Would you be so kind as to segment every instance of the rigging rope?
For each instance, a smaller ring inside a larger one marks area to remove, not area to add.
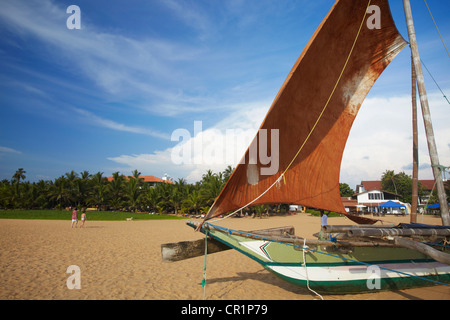
[[[422,59],[421,58],[421,62],[436,85],[441,92],[446,101],[450,104],[450,101],[449,101],[444,93],[434,78],[429,70],[424,63]]]
[[[207,244],[208,232],[206,229],[205,234],[205,245],[204,262],[203,278],[202,282],[203,292],[203,300],[207,299],[206,298],[206,276],[207,258]]]
[[[309,279],[306,262],[306,256],[305,252],[307,247],[306,244],[306,238],[304,238],[303,250],[303,265],[305,269],[305,273],[307,281],[307,286],[308,290],[309,290],[315,294],[323,300],[325,299],[319,294],[317,292],[310,288],[309,283]]]
[[[429,7],[426,0],[424,0],[425,4],[432,19],[435,26],[440,37],[445,49],[446,49],[448,55],[450,58],[450,54],[449,51],[446,46],[443,38],[436,23]]]
[[[314,131],[316,127],[321,119],[324,113],[327,108],[330,101],[339,84],[343,74],[347,66],[354,49],[367,15],[367,11],[370,5],[371,0],[369,0],[362,20],[357,33],[343,67],[337,80],[323,108],[313,126],[302,144],[295,155],[292,160],[286,168],[281,174],[275,182],[271,185],[262,193],[257,197],[245,205],[226,216],[222,218],[211,221],[213,222],[225,219],[235,214],[239,211],[246,208],[256,201],[269,191],[273,186],[281,181],[281,179],[285,179],[285,175],[292,165],[300,153]]]

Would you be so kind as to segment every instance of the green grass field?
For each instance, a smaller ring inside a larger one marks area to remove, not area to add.
[[[86,213],[88,221],[124,221],[128,218],[133,217],[133,220],[168,220],[185,219],[185,218],[173,215],[160,214],[162,215],[154,214],[124,212],[102,211],[87,211]],[[63,210],[2,210],[0,213],[0,219],[29,219],[52,220],[71,220],[72,212]],[[78,218],[80,221],[81,211],[78,211]]]

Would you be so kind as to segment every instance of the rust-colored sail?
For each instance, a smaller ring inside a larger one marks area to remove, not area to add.
[[[278,93],[261,126],[259,132],[208,213],[205,220],[249,205],[283,203],[297,204],[346,214],[341,201],[339,189],[340,166],[343,152],[352,124],[363,101],[375,81],[390,62],[406,44],[398,32],[393,21],[387,0],[372,0],[369,8],[369,0],[341,0],[336,2],[318,28],[301,54]],[[262,148],[261,139],[267,135],[267,155],[272,157],[270,164],[252,151]],[[279,133],[279,147],[271,147],[271,133]],[[264,170],[269,171],[275,164],[278,150],[278,166],[268,175]]]

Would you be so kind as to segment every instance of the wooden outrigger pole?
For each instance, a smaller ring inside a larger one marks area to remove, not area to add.
[[[417,81],[417,86],[419,93],[425,130],[426,134],[432,169],[436,185],[440,206],[441,216],[443,225],[450,225],[450,220],[447,199],[440,169],[439,159],[438,156],[431,119],[427,96],[424,81],[419,53],[417,45],[415,32],[412,15],[410,1],[408,0],[403,0],[405,14],[413,62]]]

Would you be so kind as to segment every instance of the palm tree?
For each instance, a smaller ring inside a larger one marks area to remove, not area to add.
[[[47,208],[51,208],[50,202],[49,199],[49,188],[50,184],[49,181],[45,181],[41,179],[36,184],[36,191],[38,195],[37,199],[36,200],[36,206],[41,209]]]
[[[49,193],[49,197],[50,201],[53,201],[57,203],[57,208],[61,209],[69,203],[70,195],[67,188],[66,189],[67,182],[66,178],[63,176],[59,177],[54,182],[50,187]]]
[[[93,185],[93,189],[92,196],[90,200],[90,202],[95,204],[96,205],[97,205],[98,210],[100,210],[106,199],[106,178],[103,177],[103,172],[97,172],[92,178]]]
[[[227,182],[234,170],[234,168],[232,166],[228,165],[226,169],[223,172],[223,176],[224,182]]]
[[[144,189],[143,197],[143,201],[149,210],[150,211],[158,211],[158,206],[161,206],[160,197],[158,193],[158,191],[156,187],[149,187]]]
[[[12,192],[10,181],[9,181],[6,179],[5,179],[0,182],[0,207],[3,208],[9,208],[11,204]]]
[[[13,180],[17,181],[18,184],[20,184],[20,180],[22,179],[23,180],[27,177],[24,175],[26,172],[23,168],[19,168],[15,173],[13,176]]]
[[[395,181],[396,175],[394,171],[395,170],[387,170],[383,173],[382,178],[382,189],[386,191],[395,192],[397,195],[397,189],[394,179]]]
[[[76,202],[78,206],[86,206],[87,202],[88,196],[91,190],[91,182],[90,180],[91,176],[88,171],[85,171],[81,172],[80,177],[75,179],[74,182],[74,191],[75,197],[77,201]]]
[[[77,178],[78,180],[78,175],[73,169],[71,172],[65,173],[66,181],[66,187],[68,190],[70,201],[70,205],[76,205],[78,198],[78,194],[75,186]]]
[[[206,205],[211,206],[220,193],[225,183],[223,179],[222,173],[215,174],[211,174],[211,170],[208,170],[207,174],[203,175],[201,191],[201,195],[205,201]]]
[[[187,209],[192,210],[193,210],[195,214],[198,214],[198,212],[202,207],[203,202],[202,200],[202,196],[200,190],[193,190],[187,197],[183,202],[183,204]]]
[[[168,183],[160,183],[155,186],[156,192],[157,192],[159,197],[159,201],[158,206],[162,207],[162,211],[166,211],[167,212],[169,211],[171,206],[172,206],[171,201],[171,185]]]
[[[13,185],[13,190],[11,202],[12,203],[14,207],[18,207],[22,201],[22,197],[20,187],[20,180],[23,180],[27,177],[23,174],[27,172],[22,168],[19,168],[15,173],[13,176],[12,187]]]
[[[140,178],[141,172],[139,172],[139,171],[135,169],[136,170],[132,171],[132,176],[128,176],[129,179],[134,178],[137,180],[139,185],[143,183],[143,178]]]
[[[141,188],[139,183],[139,179],[138,179],[134,177],[128,177],[130,178],[128,181],[126,191],[126,197],[128,198],[128,202],[132,211],[136,212],[136,211],[139,206],[141,194]]]
[[[182,202],[182,193],[181,189],[177,186],[171,186],[171,190],[169,202],[173,207],[174,209],[174,213],[176,214],[178,213],[178,209],[180,209]]]
[[[124,196],[125,177],[124,176],[119,174],[119,172],[115,172],[112,174],[113,178],[108,185],[108,190],[111,196],[111,201],[110,203],[113,209],[118,209],[121,205],[123,196]]]
[[[257,205],[252,208],[254,209],[256,213],[255,217],[257,217],[262,218],[262,217],[265,211],[267,214],[268,206],[266,205]]]

